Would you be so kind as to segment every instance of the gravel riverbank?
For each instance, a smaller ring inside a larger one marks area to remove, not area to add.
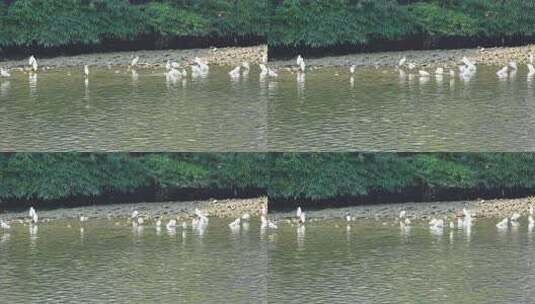
[[[182,65],[192,64],[194,57],[199,57],[210,65],[236,65],[246,61],[252,64],[260,63],[267,54],[267,45],[260,45],[249,47],[235,47],[196,49],[158,50],[135,51],[129,52],[94,53],[72,56],[64,56],[49,58],[37,58],[41,68],[54,68],[71,67],[89,65],[94,67],[121,66],[128,66],[134,57],[139,56],[138,68],[155,68],[164,67],[167,60],[175,61]],[[28,65],[28,59],[22,60],[15,60],[0,62],[0,66],[9,69],[24,67]]]
[[[465,56],[477,64],[496,65],[504,65],[510,61],[514,60],[521,65],[527,63],[531,52],[535,54],[535,45],[528,45],[519,47],[504,47],[488,48],[466,49],[442,50],[426,50],[404,51],[352,54],[340,56],[327,56],[319,58],[305,58],[307,66],[316,67],[345,66],[355,65],[358,67],[392,67],[396,66],[401,58],[406,57],[408,62],[411,62],[421,67],[436,67],[441,66],[450,68],[455,67],[461,64],[461,59]],[[295,67],[295,59],[289,60],[276,60],[270,63],[274,66],[279,68],[288,67]]]
[[[475,218],[501,218],[511,216],[515,211],[523,215],[528,214],[530,204],[535,204],[535,197],[530,198],[508,199],[481,200],[461,201],[429,202],[412,202],[391,204],[391,203],[355,206],[338,208],[331,208],[315,210],[307,210],[303,208],[309,218],[313,220],[319,220],[335,218],[344,218],[348,212],[356,219],[368,220],[372,219],[383,220],[391,220],[397,218],[402,210],[406,211],[407,216],[414,220],[427,220],[434,217],[445,217],[454,218],[463,216],[462,209],[465,208],[469,210]],[[275,218],[280,220],[286,218],[294,217],[295,211],[289,212],[276,212],[273,214]]]
[[[397,218],[401,210],[405,210],[408,217],[414,220],[427,220],[433,217],[445,217],[453,218],[462,216],[462,209],[467,208],[472,212],[475,218],[501,218],[510,216],[514,211],[527,216],[530,204],[535,204],[535,198],[530,198],[485,200],[436,202],[424,202],[364,205],[338,208],[330,208],[310,210],[303,208],[311,221],[339,218],[344,218],[347,212],[358,220],[391,220]],[[235,218],[247,212],[253,216],[259,216],[261,207],[267,204],[267,197],[258,198],[193,201],[185,202],[160,202],[125,204],[115,204],[41,210],[37,207],[40,218],[45,221],[65,219],[75,219],[82,215],[94,219],[117,218],[128,218],[134,210],[138,210],[142,215],[149,217],[177,218],[179,220],[185,220],[191,218],[195,209],[198,208],[204,212],[210,217]],[[28,211],[12,212],[0,213],[0,218],[5,221],[10,222],[26,218]],[[270,209],[270,216],[276,220],[282,220],[294,217],[296,211],[282,212]]]
[[[503,65],[511,60],[515,60],[520,64],[528,63],[529,53],[535,53],[535,44],[517,47],[503,47],[470,49],[407,51],[364,53],[336,56],[328,56],[317,58],[305,58],[308,67],[350,66],[354,64],[358,67],[395,67],[402,57],[407,57],[407,62],[411,62],[421,67],[454,67],[461,64],[460,60],[464,55],[477,64]],[[173,60],[183,65],[191,64],[194,57],[200,57],[212,65],[226,66],[239,64],[245,60],[253,64],[261,63],[268,50],[267,45],[260,45],[251,47],[235,47],[200,49],[170,50],[155,50],[124,52],[96,53],[71,56],[63,56],[51,58],[38,58],[41,67],[52,68],[71,67],[87,65],[99,67],[116,66],[127,66],[135,56],[139,56],[139,68],[159,68],[164,67],[167,60]],[[295,59],[287,60],[270,60],[269,65],[275,68],[282,68],[295,67]],[[27,59],[0,62],[1,67],[10,69],[23,67],[27,66]]]

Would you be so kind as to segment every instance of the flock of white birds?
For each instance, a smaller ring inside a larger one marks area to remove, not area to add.
[[[451,218],[446,217],[440,218],[432,218],[429,222],[429,227],[432,232],[441,231],[448,227],[451,229],[470,229],[473,224],[474,213],[463,207],[463,216],[457,218],[456,222]],[[153,218],[148,215],[142,215],[139,211],[134,210],[129,219],[133,227],[140,227],[146,224],[150,221],[156,226],[157,232],[162,228],[162,219],[159,217]],[[209,220],[208,216],[197,208],[195,208],[190,226],[197,229],[202,232],[207,227]],[[496,228],[500,231],[508,230],[511,227],[519,227],[519,221],[522,216],[520,213],[516,212],[509,217],[505,218],[496,224]],[[228,224],[229,228],[234,232],[238,231],[243,227],[248,227],[251,216],[249,213],[245,213]],[[261,230],[268,229],[278,229],[277,223],[269,219],[267,209],[264,205],[260,211],[260,216]],[[287,221],[293,225],[294,223],[303,228],[307,220],[305,212],[298,206],[294,217]],[[33,207],[29,208],[27,221],[18,220],[21,223],[27,223],[36,230],[39,219],[37,212]],[[412,223],[406,211],[402,210],[399,214],[399,225],[402,230],[408,229]],[[534,212],[534,206],[530,204],[528,218],[528,230],[532,232],[535,225]],[[164,227],[170,232],[174,232],[179,226],[176,219],[169,219]],[[344,218],[347,223],[347,230],[351,228],[350,223],[357,220],[350,213],[346,213]],[[0,219],[0,227],[4,230],[10,230],[12,225]],[[88,221],[88,217],[80,214],[79,219],[81,224]],[[184,230],[190,225],[184,220],[180,225]],[[80,230],[83,231],[83,226]]]
[[[468,79],[475,75],[477,70],[476,64],[465,56],[461,60],[461,64],[455,69],[451,69],[446,73],[445,68],[439,67],[432,72],[421,69],[413,62],[409,62],[405,56],[399,60],[396,68],[403,77],[408,73],[409,77],[414,76],[413,72],[418,76],[422,78],[428,78],[433,74],[438,77],[448,74],[450,77],[454,77],[458,74],[462,79]],[[190,75],[194,78],[207,75],[210,69],[207,62],[198,57],[195,57],[192,64],[186,65],[182,65],[174,61],[168,60],[165,66],[166,70],[165,74],[167,81],[175,82],[188,76],[188,67]],[[235,80],[248,75],[250,71],[250,64],[247,62],[243,62],[228,72],[231,79]],[[497,77],[501,79],[515,75],[518,69],[517,63],[512,59],[508,64],[499,69],[496,73]],[[267,66],[267,55],[264,55],[262,61],[259,65],[261,79],[268,77],[278,77],[278,71]],[[527,77],[531,77],[535,76],[535,62],[534,53],[528,54],[528,63],[526,64],[528,71]],[[306,63],[302,56],[298,55],[296,61],[296,65],[298,76],[302,78],[306,70]],[[31,75],[35,75],[39,67],[37,60],[33,55],[28,59],[28,66],[26,69]],[[137,55],[129,64],[133,75],[137,75],[134,68],[138,66],[140,58]],[[6,78],[11,77],[10,71],[0,67],[0,76]],[[89,65],[84,65],[83,70],[83,74],[86,80],[86,85],[90,72]],[[349,71],[352,76],[358,68],[354,64],[349,67]],[[350,79],[353,83],[353,78]]]

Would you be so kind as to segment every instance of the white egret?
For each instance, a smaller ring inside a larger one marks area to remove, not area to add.
[[[174,219],[170,219],[166,225],[166,227],[168,230],[172,230],[172,229],[176,228],[176,220]]]
[[[31,220],[33,223],[37,223],[38,221],[38,215],[34,208],[32,207],[30,207],[29,212],[29,216]]]
[[[305,212],[302,212],[299,217],[298,220],[300,224],[304,224],[306,221],[306,216]]]
[[[89,75],[89,67],[88,65],[84,65],[84,76],[87,78]]]
[[[400,211],[399,218],[401,219],[405,218],[406,214],[406,212],[407,211],[404,210]]]
[[[208,221],[208,217],[206,217],[206,216],[202,211],[197,208],[196,207],[194,214],[195,212],[195,214],[199,219],[201,223],[207,223]]]
[[[136,210],[135,209],[132,213],[131,218],[134,219],[138,217],[139,216],[139,212]]]
[[[261,70],[260,75],[260,76],[264,76],[268,74],[268,67],[267,69],[266,65],[262,64],[259,64],[260,70]]]
[[[351,215],[348,211],[345,216],[345,218],[347,222],[351,222],[352,220],[352,219]]]
[[[242,218],[238,218],[236,219],[229,224],[229,226],[231,229],[235,229],[240,227],[241,219]]]
[[[527,63],[528,71],[528,77],[533,76],[535,75],[535,68],[533,64],[529,63],[528,65]]]
[[[506,229],[508,226],[509,219],[507,217],[505,218],[497,224],[496,225],[497,228],[500,229]]]
[[[88,219],[89,218],[83,215],[80,215],[79,218],[80,222],[86,222]]]
[[[418,72],[421,77],[429,77],[430,75],[430,73],[426,71],[422,70],[418,70],[420,71]]]
[[[11,226],[7,223],[0,219],[0,228],[1,228],[5,230],[11,229]]]
[[[533,65],[534,63],[535,65],[535,61],[534,54],[532,53],[529,54],[528,62]]]
[[[239,78],[240,76],[240,66],[237,66],[228,73],[229,74],[231,78]]]
[[[298,220],[301,216],[303,212],[302,211],[301,207],[299,206],[298,205],[296,212],[296,218],[298,218]]]
[[[355,65],[351,65],[350,68],[350,73],[353,74],[355,73],[356,67]]]
[[[32,54],[29,59],[28,64],[35,73],[38,69],[38,64],[36,59]]]
[[[267,228],[265,227],[272,229],[276,229],[279,227],[276,224],[268,219],[267,218],[266,216],[262,215],[261,218],[261,228]]]
[[[462,62],[466,65],[469,70],[476,70],[476,68],[475,64],[466,57],[463,57],[462,60]]]
[[[443,228],[444,224],[444,220],[443,219],[439,219],[433,218],[429,223],[429,224],[431,227],[432,228]]]
[[[278,77],[278,73],[277,75],[276,71],[272,70],[273,69],[268,68],[268,76],[273,77]]]
[[[136,56],[131,62],[130,66],[133,68],[134,67],[138,64],[140,57],[138,56]]]
[[[400,68],[406,63],[407,58],[405,57],[404,57],[400,59],[398,65],[399,69]]]
[[[504,66],[504,67],[497,71],[496,74],[499,78],[507,77],[508,73],[509,66],[508,68],[508,66]]]
[[[194,63],[198,66],[201,72],[207,72],[209,69],[209,67],[207,63],[202,60],[199,57],[195,57],[194,59]]]
[[[299,54],[296,60],[296,63],[300,70],[303,72],[305,71],[305,65],[306,67],[303,57],[300,55]]]
[[[535,206],[531,205],[529,207],[529,213],[530,215],[534,215],[535,212],[534,207]]]
[[[0,68],[0,76],[3,77],[7,78],[11,76],[11,75],[8,70],[4,69],[5,68]]]

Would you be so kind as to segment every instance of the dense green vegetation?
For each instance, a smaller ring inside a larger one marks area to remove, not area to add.
[[[139,154],[117,153],[102,154],[94,153],[12,153],[0,154],[0,200],[6,201],[20,199],[61,199],[77,196],[95,196],[107,192],[129,192],[144,187],[159,189],[225,189],[229,190],[262,189],[273,199],[325,199],[344,196],[361,196],[373,191],[396,193],[411,189],[431,192],[452,189],[474,189],[478,191],[502,189],[535,189],[535,153],[433,153],[429,154],[361,153],[157,153]]]
[[[310,47],[323,47],[343,44],[364,45],[379,41],[417,40],[425,42],[430,48],[439,39],[451,37],[478,41],[488,39],[499,41],[503,38],[535,37],[535,1],[515,0],[500,1],[496,0],[266,0],[109,0],[5,0],[0,2],[0,47],[26,46],[53,47],[81,44],[95,44],[111,40],[132,40],[148,34],[160,46],[165,47],[167,41],[181,37],[222,37],[230,41],[238,38],[265,37],[271,46]]]

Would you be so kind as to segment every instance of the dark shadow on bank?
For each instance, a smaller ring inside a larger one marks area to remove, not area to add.
[[[516,47],[535,43],[535,36],[531,36],[517,35],[518,36],[496,37],[428,37],[420,36],[410,37],[400,40],[388,40],[371,38],[369,42],[365,44],[342,44],[324,47],[284,46],[269,46],[268,53],[270,59],[290,59],[300,54],[306,57],[317,57],[379,52],[392,51],[425,50],[445,50],[469,48],[483,47],[487,48],[492,47]]]
[[[212,36],[200,37],[164,37],[157,35],[143,35],[131,40],[105,39],[100,43],[96,44],[75,44],[64,46],[50,47],[46,47],[38,45],[26,46],[13,46],[0,48],[0,59],[21,59],[33,55],[40,57],[45,57],[68,56],[84,54],[127,51],[157,50],[174,49],[190,49],[216,47],[242,47],[253,46],[267,43],[263,37],[253,36],[227,37],[216,37]]]
[[[534,193],[535,189],[521,188],[507,188],[485,189],[480,188],[470,189],[449,188],[445,189],[413,188],[404,189],[398,192],[384,192],[371,190],[367,195],[337,197],[322,199],[283,199],[270,197],[264,189],[249,188],[245,189],[203,189],[185,188],[175,189],[152,187],[148,187],[129,192],[108,192],[95,196],[78,196],[55,200],[29,199],[16,199],[0,201],[0,213],[7,211],[17,211],[24,210],[31,206],[35,206],[42,209],[71,208],[85,206],[136,203],[164,202],[164,201],[180,203],[181,202],[214,199],[240,199],[267,196],[270,210],[284,211],[294,209],[299,206],[309,209],[315,209],[382,204],[394,204],[410,202],[425,202],[456,201],[482,199],[509,199],[526,197]]]

